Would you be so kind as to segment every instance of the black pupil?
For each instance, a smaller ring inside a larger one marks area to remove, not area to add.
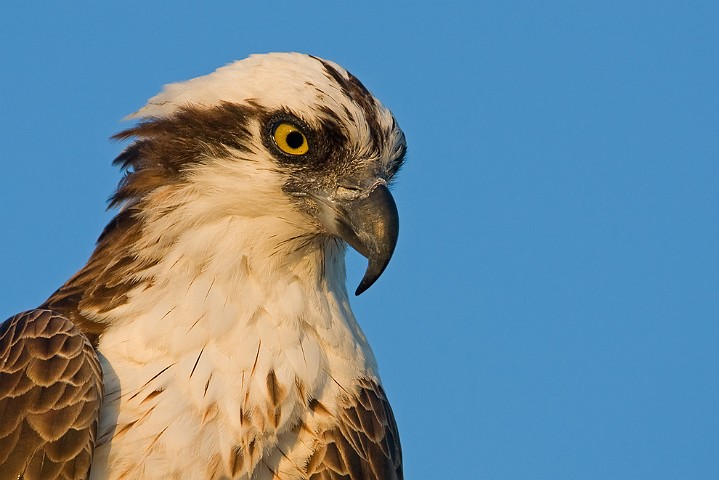
[[[300,132],[296,131],[292,131],[287,134],[286,138],[286,142],[289,147],[293,149],[298,149],[303,145],[304,141],[304,137]]]

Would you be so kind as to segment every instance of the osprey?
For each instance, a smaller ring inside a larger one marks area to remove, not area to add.
[[[0,328],[0,477],[34,479],[75,478],[108,479],[402,479],[402,460],[397,426],[378,375],[376,360],[350,308],[345,282],[344,241],[368,258],[368,268],[355,294],[363,293],[382,274],[394,250],[398,233],[398,211],[388,188],[405,159],[406,141],[392,114],[352,75],[335,63],[300,53],[255,55],[194,80],[169,85],[133,116],[138,124],[114,137],[133,140],[115,161],[126,173],[109,203],[120,210],[103,231],[89,262],[38,308],[9,318]]]

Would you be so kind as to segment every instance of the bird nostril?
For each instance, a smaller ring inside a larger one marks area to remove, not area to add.
[[[362,195],[362,189],[355,186],[338,185],[336,189],[334,195],[335,199],[349,200],[353,199],[358,198]]]

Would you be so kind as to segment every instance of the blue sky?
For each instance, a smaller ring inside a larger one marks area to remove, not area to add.
[[[110,214],[103,209],[120,175],[109,163],[123,147],[107,138],[127,125],[119,120],[139,107],[166,83],[195,77],[255,52],[298,50],[337,61],[358,76],[396,115],[407,136],[411,155],[394,192],[401,214],[401,234],[395,257],[380,281],[352,304],[375,350],[401,431],[407,478],[560,479],[719,479],[719,4],[712,2],[617,1],[585,2],[349,2],[82,2],[6,2],[0,7],[2,186],[0,193],[0,317],[38,305],[84,263]],[[364,259],[353,253],[347,280],[353,290],[364,270]]]

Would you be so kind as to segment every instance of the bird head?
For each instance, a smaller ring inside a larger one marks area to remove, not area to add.
[[[277,241],[320,238],[342,239],[368,259],[368,267],[355,293],[359,296],[379,278],[391,259],[398,237],[398,212],[389,188],[404,160],[406,149],[405,137],[391,113],[352,75],[335,63],[299,53],[256,55],[221,68],[208,75],[168,86],[131,117],[140,122],[115,137],[135,140],[116,160],[127,172],[110,203],[158,225],[158,232],[197,226],[209,220],[231,216],[270,219],[282,226],[266,235],[278,237],[278,231],[284,232]]]

